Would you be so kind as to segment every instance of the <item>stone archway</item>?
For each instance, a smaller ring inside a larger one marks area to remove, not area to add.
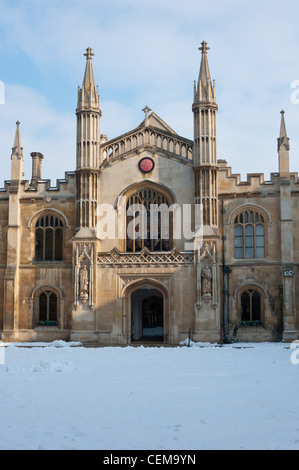
[[[136,279],[127,285],[122,294],[124,303],[123,330],[127,338],[127,343],[134,343],[134,341],[145,342],[153,340],[167,344],[169,340],[169,336],[172,329],[172,322],[170,318],[170,299],[168,289],[164,284],[155,279],[149,278]]]
[[[131,295],[131,341],[163,341],[164,337],[164,303],[163,294],[158,290],[152,287],[148,286],[146,287],[142,287],[134,291]]]

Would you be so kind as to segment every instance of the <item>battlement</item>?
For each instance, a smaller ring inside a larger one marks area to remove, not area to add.
[[[243,193],[247,191],[263,191],[268,192],[269,190],[274,191],[278,191],[280,186],[280,176],[278,172],[274,172],[270,174],[270,180],[265,180],[264,173],[248,173],[245,181],[241,179],[241,174],[232,173],[232,168],[228,166],[226,160],[219,159],[217,162],[218,166],[218,190],[219,194],[224,194],[232,192]]]
[[[51,186],[51,179],[43,179],[37,180],[33,186],[28,180],[23,180],[21,183],[21,190],[20,197],[30,197],[38,195],[42,195],[44,197],[46,193],[52,194],[53,192],[60,193],[65,193],[65,195],[74,196],[75,192],[75,172],[65,172],[65,179],[56,179],[56,186]],[[4,187],[0,189],[0,199],[8,199],[10,190],[12,184],[12,180],[4,180]]]

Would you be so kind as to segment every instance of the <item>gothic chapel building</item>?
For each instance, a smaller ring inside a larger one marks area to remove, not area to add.
[[[23,180],[23,152],[18,121],[11,158],[11,178],[0,191],[0,328],[2,341],[35,341],[72,340],[101,345],[124,345],[154,341],[175,346],[192,334],[193,341],[291,341],[298,338],[299,320],[299,296],[296,290],[299,280],[299,187],[298,174],[289,172],[289,142],[282,110],[278,148],[278,172],[271,174],[270,181],[265,181],[262,174],[248,174],[246,182],[233,173],[225,160],[217,159],[216,145],[217,141],[216,124],[217,107],[215,85],[211,81],[207,57],[207,43],[203,41],[201,47],[201,62],[198,80],[194,85],[194,98],[192,108],[194,119],[194,139],[190,140],[179,135],[147,106],[143,109],[146,117],[136,128],[110,140],[99,130],[102,123],[99,91],[94,79],[91,48],[86,51],[86,66],[82,87],[78,88],[76,170],[65,174],[65,179],[57,181],[57,187],[51,187],[50,181],[42,178],[42,153],[32,152],[32,180]],[[175,217],[183,207],[190,208],[190,228],[188,236],[183,229],[179,237],[175,229]],[[116,219],[105,219],[113,236],[105,236],[97,229],[105,208],[111,208]],[[201,236],[196,235],[195,206],[201,207]],[[134,205],[143,209],[134,213]],[[148,230],[153,219],[154,231]],[[167,223],[162,210],[169,215]]]

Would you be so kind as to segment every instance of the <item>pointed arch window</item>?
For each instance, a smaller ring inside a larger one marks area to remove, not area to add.
[[[125,250],[128,252],[138,252],[146,247],[151,251],[167,251],[171,249],[172,225],[173,225],[172,212],[168,210],[171,203],[170,197],[162,191],[156,188],[150,186],[146,186],[129,195],[127,199],[126,210],[126,246]]]
[[[263,216],[258,211],[250,210],[245,210],[236,216],[234,223],[234,225],[235,259],[242,259],[265,258],[265,221]]]
[[[63,319],[61,313],[63,310],[63,294],[61,290],[53,286],[44,285],[40,287],[34,291],[31,298],[33,306],[32,317],[32,329],[40,326],[45,327],[57,327],[62,329],[64,328]]]
[[[261,323],[262,319],[262,303],[263,297],[261,292],[256,288],[249,286],[243,290],[240,294],[240,304],[241,310],[240,314],[241,324],[252,325],[257,325]]]
[[[52,214],[48,214],[46,215],[42,215],[37,221],[35,227],[35,261],[62,261],[63,257],[63,228],[64,228],[62,220],[59,217]]]
[[[39,299],[39,324],[44,324],[48,325],[57,324],[57,311],[58,307],[57,296],[53,291],[45,291],[40,294]]]

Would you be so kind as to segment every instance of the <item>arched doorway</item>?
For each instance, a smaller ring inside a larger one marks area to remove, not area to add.
[[[164,337],[164,303],[163,294],[157,289],[150,287],[141,287],[133,292],[131,295],[131,341],[163,341]]]

